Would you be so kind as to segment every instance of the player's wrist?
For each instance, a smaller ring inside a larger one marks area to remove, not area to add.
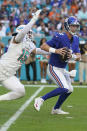
[[[55,53],[56,49],[51,47],[49,49],[50,54],[51,53]]]
[[[35,12],[34,16],[33,16],[36,21],[39,17],[40,13],[40,12],[43,10],[39,10]]]
[[[77,56],[74,54],[72,54],[72,59],[75,60],[77,59]]]

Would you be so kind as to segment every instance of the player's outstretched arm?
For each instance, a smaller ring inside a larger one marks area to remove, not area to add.
[[[36,53],[34,54],[45,55],[50,55],[51,53],[43,50],[40,48],[36,48]]]
[[[40,14],[41,10],[40,10],[36,11],[36,12],[33,17],[27,25],[25,25],[24,29],[20,32],[19,32],[15,38],[16,43],[17,42],[20,42],[29,31],[38,19]]]
[[[43,50],[44,50],[48,52],[49,52],[49,50],[50,46],[45,43],[43,43],[40,48]]]

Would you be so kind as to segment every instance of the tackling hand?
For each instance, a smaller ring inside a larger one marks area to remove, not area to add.
[[[38,19],[40,14],[42,10],[40,10],[42,9],[38,10],[35,12],[33,17],[36,19]]]

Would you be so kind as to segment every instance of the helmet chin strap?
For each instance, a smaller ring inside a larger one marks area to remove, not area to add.
[[[73,32],[69,30],[69,33],[72,35],[76,35],[76,33],[73,33]]]

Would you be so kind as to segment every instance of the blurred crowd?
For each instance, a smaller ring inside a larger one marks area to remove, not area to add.
[[[47,35],[46,36],[52,35],[51,36],[57,31],[60,32],[64,29],[63,28],[64,19],[69,16],[72,15],[76,16],[80,20],[81,24],[81,30],[83,27],[83,25],[87,25],[87,0],[0,0],[0,36],[6,36],[10,35],[14,32],[16,27],[21,24],[27,24],[30,20],[34,12],[39,9],[43,9],[43,10],[39,19],[33,27],[33,32],[39,36],[41,35],[43,36]]]

